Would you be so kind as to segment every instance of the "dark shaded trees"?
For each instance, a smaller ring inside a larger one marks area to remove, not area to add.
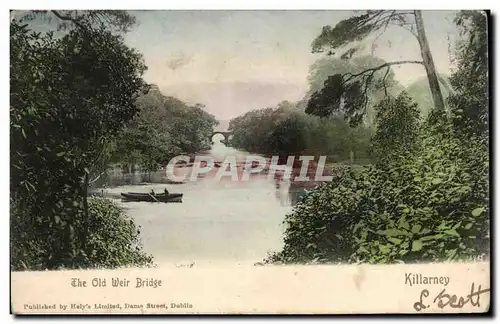
[[[454,122],[456,129],[466,128],[469,134],[482,134],[488,137],[488,123],[489,119],[488,115],[489,99],[488,89],[489,85],[488,64],[488,18],[485,12],[479,11],[461,11],[454,20],[459,27],[461,32],[462,38],[458,44],[458,51],[456,57],[458,61],[458,65],[456,70],[450,78],[450,82],[455,90],[449,99],[450,106],[454,115]]]
[[[45,22],[47,26],[54,22],[53,27],[58,31],[69,31],[77,28],[82,29],[104,29],[114,33],[127,33],[137,22],[135,17],[126,11],[122,10],[34,10],[32,11],[14,11],[16,19],[19,23],[29,23],[35,20],[39,19]]]
[[[379,58],[372,56],[361,56],[347,60],[331,57],[327,57],[319,59],[311,66],[308,78],[310,89],[307,95],[308,102],[305,111],[310,114],[322,117],[335,115],[340,117],[344,117],[354,125],[358,124],[362,118],[367,126],[374,127],[373,121],[375,115],[374,106],[388,95],[396,95],[404,89],[394,78],[394,72],[391,70],[381,70],[374,72],[373,78],[373,82],[366,84],[362,98],[352,98],[347,95],[357,96],[357,92],[351,92],[342,87],[338,88],[338,75],[351,74],[355,74],[377,67],[387,62]],[[359,107],[353,107],[354,102],[359,102]],[[342,99],[342,95],[345,99],[340,106]]]
[[[457,52],[458,68],[452,77],[452,94],[450,98],[451,118],[436,118],[444,113],[435,109],[421,125],[415,105],[405,94],[381,102],[377,116],[379,126],[373,142],[377,163],[358,170],[347,166],[331,182],[310,192],[285,219],[286,228],[283,249],[266,260],[273,263],[369,263],[373,264],[443,262],[487,257],[491,252],[488,129],[486,38],[486,17],[480,11],[462,11],[457,15],[456,24],[464,28],[462,43]]]
[[[210,135],[218,122],[215,117],[205,111],[203,105],[190,106],[178,99],[163,95],[157,85],[151,85],[149,92],[138,99],[137,103],[140,110],[133,120],[128,123],[117,137],[112,162],[128,166],[138,165],[144,170],[152,171],[157,170],[158,166],[167,164],[174,156],[182,154],[192,154],[210,148]]]
[[[277,107],[251,111],[230,121],[230,130],[234,135],[232,141],[232,146],[254,153],[277,155],[301,155],[328,156],[331,161],[338,162],[350,160],[351,152],[357,157],[368,159],[369,144],[371,135],[368,129],[362,126],[351,128],[341,117],[335,117],[324,119],[306,114],[302,109],[295,104],[286,101],[281,103]]]
[[[146,68],[140,54],[124,45],[122,37],[113,33],[103,25],[96,28],[82,17],[73,28],[69,28],[62,36],[55,37],[53,32],[42,33],[34,30],[14,19],[10,27],[11,60],[10,71],[11,84],[10,104],[11,188],[11,204],[13,208],[11,221],[12,237],[12,267],[17,268],[48,268],[85,266],[94,263],[89,257],[89,223],[92,218],[87,193],[90,175],[103,167],[103,158],[109,151],[108,143],[138,111],[136,99],[146,88],[141,76]]]

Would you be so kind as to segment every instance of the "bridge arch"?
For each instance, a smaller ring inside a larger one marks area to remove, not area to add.
[[[223,143],[227,146],[230,139],[231,138],[233,133],[231,132],[219,131],[215,131],[213,132],[212,133],[210,137],[211,142],[212,141],[214,136],[218,134],[222,135],[224,138]]]

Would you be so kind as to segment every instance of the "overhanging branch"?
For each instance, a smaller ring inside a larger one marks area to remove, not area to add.
[[[386,72],[382,80],[384,88],[385,95],[387,98],[388,94],[386,83],[386,78],[389,73],[390,69],[389,65],[386,70]]]
[[[358,73],[347,73],[343,74],[343,83],[345,83],[356,77],[369,73],[372,75],[377,71],[386,67],[389,67],[393,65],[412,64],[419,64],[424,65],[423,61],[406,60],[404,61],[399,61],[389,62],[385,63],[373,68],[370,68]]]
[[[394,9],[387,18],[386,16],[386,22],[385,22],[383,31],[378,35],[376,37],[372,43],[372,45],[385,33],[392,18],[396,12]]]
[[[84,27],[82,24],[72,17],[68,16],[65,16],[61,14],[56,10],[51,10],[52,13],[58,18],[64,21],[69,21],[73,23],[82,29],[84,29]]]

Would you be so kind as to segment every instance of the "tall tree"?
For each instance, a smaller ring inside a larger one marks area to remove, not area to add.
[[[327,91],[321,92],[330,76],[338,74],[359,73],[367,69],[374,68],[387,62],[377,57],[371,56],[361,56],[348,60],[332,57],[324,57],[316,61],[310,68],[308,79],[310,88],[306,96],[308,101],[313,97],[316,99],[311,101],[309,105],[306,104],[306,112],[318,116],[328,116],[334,113],[333,107],[323,104],[321,99],[318,93],[325,94],[331,94],[331,91]],[[364,108],[365,114],[360,114],[359,117],[366,115],[365,123],[370,126],[374,126],[373,122],[375,113],[373,107],[382,100],[389,94],[395,96],[401,92],[404,88],[394,79],[394,72],[390,69],[385,71],[381,70],[375,72],[373,78],[373,82],[367,85],[366,92],[363,93],[367,104],[360,108]],[[345,111],[335,111],[336,114],[341,114],[350,119],[355,119]],[[328,96],[325,98],[328,103]],[[332,84],[328,81],[327,85]]]
[[[489,83],[488,72],[488,18],[484,12],[480,11],[465,11],[461,11],[456,17],[455,22],[459,27],[463,38],[459,41],[456,56],[458,65],[456,70],[449,80],[456,91],[450,96],[449,100],[454,116],[453,122],[459,130],[467,130],[468,133],[473,133],[487,135],[489,123],[488,108],[488,103],[489,99],[488,92]]]
[[[416,30],[418,31],[416,36],[419,43],[421,54],[428,79],[434,103],[436,110],[440,111],[444,111],[445,107],[443,97],[440,88],[440,86],[433,58],[431,53],[426,34],[423,21],[422,14],[420,10],[415,10],[414,13]]]
[[[87,197],[89,175],[107,149],[106,140],[116,134],[137,112],[136,99],[145,86],[141,76],[146,69],[141,54],[125,45],[121,36],[112,34],[104,25],[98,27],[82,19],[77,19],[77,27],[69,29],[62,37],[55,37],[53,32],[42,33],[31,29],[14,18],[11,23],[10,109],[11,139],[11,197],[22,209],[13,223],[29,226],[33,234],[32,239],[41,242],[43,257],[49,268],[70,263],[79,256],[84,258],[89,226],[89,208]],[[18,241],[30,251],[30,240],[25,238]]]
[[[433,98],[434,106],[437,111],[444,111],[445,107],[434,63],[425,32],[424,22],[420,10],[408,11],[384,10],[370,10],[365,13],[340,21],[335,27],[325,26],[319,36],[313,41],[312,46],[313,53],[323,52],[328,49],[328,55],[335,55],[338,50],[343,50],[341,58],[347,60],[351,59],[357,51],[361,49],[359,42],[373,35],[378,39],[392,24],[408,30],[417,40],[420,47],[422,59],[421,61],[411,60],[406,60],[387,62],[356,73],[348,73],[332,75],[326,82],[323,90],[315,93],[311,99],[317,105],[330,106],[331,111],[339,109],[341,105],[346,106],[348,115],[356,122],[360,120],[359,115],[365,112],[358,110],[360,106],[366,106],[367,89],[375,80],[374,76],[377,71],[385,70],[388,75],[391,66],[405,64],[419,64],[425,67]],[[384,85],[385,77],[381,81]]]

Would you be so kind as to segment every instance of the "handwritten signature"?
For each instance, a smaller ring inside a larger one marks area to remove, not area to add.
[[[481,285],[479,285],[477,291],[475,289],[475,283],[472,283],[470,293],[464,297],[458,297],[454,294],[450,294],[446,293],[446,289],[444,289],[434,298],[433,303],[442,309],[448,306],[452,308],[461,308],[469,303],[475,307],[480,307],[480,296],[485,293],[490,292],[490,288],[486,289],[481,289]],[[427,289],[421,291],[420,297],[420,301],[414,303],[413,307],[416,311],[420,311],[430,307],[426,300],[430,293]]]

